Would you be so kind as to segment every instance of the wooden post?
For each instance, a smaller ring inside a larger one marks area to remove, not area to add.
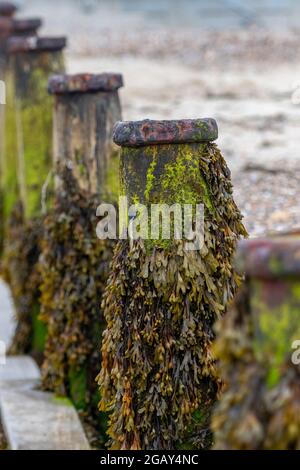
[[[121,111],[118,92],[123,83],[121,74],[105,74],[95,75],[87,74],[54,76],[49,81],[49,90],[54,96],[54,159],[57,178],[54,209],[46,218],[42,257],[41,313],[48,330],[43,369],[43,384],[45,388],[58,394],[70,396],[78,409],[84,410],[86,415],[95,418],[99,428],[99,437],[104,439],[103,423],[97,408],[99,397],[95,378],[99,370],[101,333],[103,327],[103,318],[100,305],[102,295],[109,273],[109,266],[112,256],[114,241],[97,239],[96,232],[97,221],[96,208],[100,202],[116,202],[118,187],[119,149],[112,143],[112,132],[114,123],[121,117]]]
[[[218,326],[219,335],[215,346],[220,360],[220,370],[227,386],[215,412],[213,422],[216,435],[216,447],[222,449],[250,449],[291,450],[300,448],[300,416],[299,401],[300,379],[300,323],[299,319],[300,303],[300,236],[298,233],[270,238],[248,240],[240,243],[237,255],[236,264],[239,271],[245,273],[246,279],[231,310]]]
[[[41,19],[37,18],[27,19],[16,19],[7,17],[3,17],[2,18],[0,14],[0,79],[4,80],[8,58],[8,52],[7,47],[9,38],[14,36],[29,37],[37,35],[37,30],[41,27],[42,23]]]
[[[118,197],[118,189],[119,151],[112,139],[113,126],[121,118],[121,108],[119,99],[118,90],[123,84],[122,76],[118,74],[105,73],[97,75],[87,74],[53,76],[49,81],[49,92],[55,95],[54,130],[54,163],[69,162],[72,166],[74,176],[78,182],[79,188],[94,193],[98,193],[102,199],[106,197],[110,199]]]
[[[66,39],[61,37],[55,38],[38,37],[24,38],[13,37],[9,40],[8,45],[10,57],[7,84],[7,96],[6,139],[5,160],[3,166],[4,219],[7,219],[18,199],[22,202],[25,218],[29,219],[40,215],[42,206],[42,188],[52,167],[52,100],[47,91],[48,77],[53,73],[57,73],[64,70],[63,50],[66,44]]]
[[[36,35],[38,29],[42,23],[40,19],[28,19],[24,20],[20,19],[16,20],[9,17],[0,17],[0,80],[3,80],[5,89],[6,89],[5,83],[7,78],[8,53],[7,46],[9,37],[14,36],[32,36]],[[0,195],[1,199],[0,208],[0,254],[2,253],[3,245],[4,228],[3,203],[3,189],[1,185],[2,184],[1,169],[4,164],[5,154],[5,106],[0,103]],[[13,8],[9,8],[7,4],[5,12],[13,11]],[[0,5],[0,14],[1,12],[1,3]]]
[[[110,412],[109,431],[112,449],[165,449],[209,447],[211,438],[208,429],[209,415],[220,385],[211,349],[214,322],[224,311],[236,288],[237,278],[232,269],[231,262],[237,239],[246,233],[241,221],[241,215],[233,200],[229,170],[220,152],[212,142],[218,135],[216,122],[212,119],[172,121],[143,121],[118,123],[115,128],[114,141],[121,146],[121,194],[128,198],[128,205],[136,204],[147,217],[138,223],[149,237],[138,236],[136,240],[120,240],[117,245],[103,302],[107,328],[104,333],[102,347],[102,368],[99,378],[101,401],[101,410]],[[204,209],[204,223],[195,236],[198,240],[202,227],[204,234],[204,243],[192,249],[185,235],[176,238],[175,220],[182,229],[182,210],[185,204],[190,204],[194,212],[199,204]],[[147,230],[152,225],[157,229],[152,210],[155,204],[168,209],[175,204],[180,208],[172,220],[169,239],[159,229],[156,236]],[[137,220],[137,214],[128,211],[131,223]]]
[[[50,178],[52,167],[52,99],[47,90],[49,74],[60,72],[64,70],[63,50],[66,43],[66,38],[15,37],[8,40],[9,60],[7,86],[7,96],[5,130],[6,141],[4,159],[1,170],[3,195],[4,233],[3,274],[10,286],[17,316],[17,328],[11,349],[12,353],[32,353],[39,361],[43,352],[46,332],[44,326],[39,320],[39,285],[40,279],[37,270],[42,232],[42,222],[43,208],[46,204],[45,189]]]

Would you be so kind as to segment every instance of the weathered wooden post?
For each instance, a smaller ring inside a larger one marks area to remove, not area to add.
[[[143,204],[151,215],[141,224],[144,235],[150,225],[157,229],[152,210],[154,204],[171,208],[178,203],[181,211],[174,216],[170,239],[164,239],[159,229],[155,236],[148,234],[148,239],[120,240],[117,245],[103,302],[104,312],[107,325],[102,344],[102,368],[99,378],[101,400],[100,409],[110,412],[109,431],[112,449],[149,449],[200,448],[210,446],[210,436],[206,429],[211,406],[216,397],[220,384],[211,350],[214,322],[224,311],[227,303],[235,292],[238,280],[231,266],[232,258],[238,238],[246,233],[241,221],[241,215],[233,200],[229,169],[216,145],[212,143],[217,137],[217,124],[213,119],[124,122],[115,126],[114,141],[122,146],[121,161],[121,193],[128,198],[128,205]],[[186,203],[194,210],[200,205],[204,205],[204,244],[191,248],[188,238],[175,235],[182,225],[182,208]],[[134,214],[129,210],[130,222],[135,220]],[[174,223],[180,219],[176,232]]]
[[[0,79],[4,80],[8,58],[8,41],[10,37],[19,36],[28,37],[35,36],[38,30],[42,24],[42,20],[38,18],[22,19],[17,19],[5,17],[0,16]]]
[[[219,333],[215,348],[220,361],[220,370],[226,383],[225,391],[215,411],[213,421],[216,437],[216,448],[224,449],[271,449],[275,450],[300,449],[300,314],[300,234],[279,237],[242,241],[239,246],[236,263],[238,270],[245,273],[246,279],[232,308],[218,326]]]
[[[102,293],[107,280],[109,263],[112,257],[113,243],[109,240],[98,240],[96,234],[96,208],[100,202],[115,202],[117,197],[119,158],[119,148],[113,144],[112,137],[113,124],[121,118],[121,111],[118,90],[123,84],[122,76],[118,74],[105,73],[96,75],[86,74],[53,76],[49,81],[49,90],[54,96],[54,159],[56,170],[56,193],[54,210],[50,212],[45,221],[45,233],[42,257],[42,275],[43,279],[41,303],[42,316],[48,328],[48,332],[43,369],[43,386],[61,395],[70,395],[77,408],[88,412],[90,416],[98,417],[97,406],[99,399],[95,377],[98,371],[100,358],[101,329],[103,322],[100,307]]]
[[[10,156],[7,165],[14,172],[18,169],[17,186],[15,179],[4,178],[4,192],[7,184],[11,197],[5,197],[5,214],[9,214],[19,196],[24,208],[25,219],[34,217],[41,214],[41,191],[52,164],[52,100],[47,91],[48,77],[53,73],[58,73],[64,70],[63,50],[67,40],[63,37],[45,37],[17,38],[9,39],[9,50],[10,56],[9,77],[7,83],[7,117],[6,136],[7,140],[6,155]],[[18,158],[16,162],[11,162],[14,158]]]
[[[80,188],[95,193],[99,193],[102,198],[117,199],[118,193],[119,151],[112,138],[113,126],[120,119],[121,111],[118,90],[124,84],[121,74],[104,73],[96,75],[88,74],[53,76],[49,83],[49,92],[55,94],[54,147],[54,162],[68,161],[72,164],[74,176],[78,182]]]
[[[12,348],[13,352],[42,352],[44,339],[44,329],[38,319],[39,277],[37,273],[37,263],[39,256],[39,244],[42,226],[42,209],[49,173],[52,168],[52,100],[47,91],[49,74],[60,72],[64,70],[63,50],[67,39],[60,37],[33,37],[29,38],[15,37],[8,40],[9,59],[5,129],[6,142],[4,160],[1,173],[2,177],[5,240],[3,260],[4,274],[11,288],[18,319],[17,329]]]
[[[14,36],[32,36],[36,35],[38,29],[43,22],[39,19],[20,19],[16,20],[8,17],[0,17],[0,80],[4,82],[3,89],[5,94],[6,87],[5,83],[7,79],[8,52],[7,48],[9,37]],[[0,104],[0,171],[4,162],[5,148],[5,105]],[[3,191],[1,184],[2,179],[0,173],[0,195],[1,199],[0,206],[0,256],[3,248],[3,237],[4,233],[3,220]],[[0,5],[0,13],[1,11],[1,3]]]

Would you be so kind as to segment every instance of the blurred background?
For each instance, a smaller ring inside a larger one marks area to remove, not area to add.
[[[298,228],[300,211],[300,154],[298,140],[300,89],[300,2],[295,0],[167,0],[23,0],[18,2],[21,8],[19,14],[23,16],[42,16],[46,20],[42,34],[60,34],[69,36],[67,59],[69,72],[89,72],[116,71],[124,74],[125,87],[121,92],[124,119],[215,117],[219,125],[219,145],[232,171],[236,199],[245,216],[245,223],[251,235],[259,235],[269,232]]]

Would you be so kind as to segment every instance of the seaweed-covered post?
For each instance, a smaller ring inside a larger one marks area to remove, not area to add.
[[[159,235],[154,239],[120,240],[116,248],[103,304],[107,328],[104,333],[102,347],[102,367],[99,377],[101,400],[99,409],[110,412],[109,427],[110,445],[112,449],[154,449],[201,448],[210,446],[211,436],[207,429],[210,411],[220,386],[211,349],[214,321],[224,313],[227,303],[233,296],[239,279],[232,269],[232,258],[238,238],[246,233],[241,221],[242,217],[233,200],[229,168],[213,141],[217,138],[217,124],[213,119],[124,122],[115,126],[114,141],[121,146],[121,189],[123,196],[128,198],[128,205],[139,204],[146,206],[149,217],[144,223],[143,231],[151,224],[158,229],[152,214],[153,204],[169,206],[176,205],[204,206],[204,244],[192,250],[187,239],[164,238]],[[129,209],[131,221],[135,218]],[[170,233],[176,233],[174,226]],[[176,214],[173,221],[181,216]]]
[[[300,449],[300,404],[299,400],[300,380],[300,240],[299,233],[262,239],[254,239],[241,242],[238,250],[236,263],[238,270],[245,273],[246,278],[233,307],[225,318],[221,320],[218,329],[219,333],[215,348],[220,360],[220,370],[227,386],[214,414],[213,425],[216,435],[216,448],[225,449],[256,449],[285,450]]]
[[[113,241],[107,240],[99,240],[96,235],[97,218],[96,209],[100,202],[115,202],[118,195],[119,148],[113,144],[112,137],[113,126],[121,117],[121,107],[117,90],[124,84],[120,74],[105,73],[96,75],[89,74],[52,76],[49,81],[49,90],[54,96],[54,157],[56,177],[55,200],[54,210],[46,217],[42,260],[41,312],[48,329],[43,368],[43,384],[45,388],[58,394],[70,396],[78,409],[88,412],[89,416],[98,417],[97,406],[99,399],[95,378],[99,369],[101,333],[103,326],[103,319],[100,308],[101,298],[108,275],[109,263],[112,257]]]
[[[40,251],[39,246],[42,228],[42,209],[46,202],[45,191],[52,166],[52,100],[47,91],[49,74],[56,73],[64,71],[63,50],[67,40],[62,37],[14,37],[8,41],[9,59],[5,129],[6,140],[4,160],[1,173],[2,177],[4,220],[4,232],[5,236],[3,262],[4,274],[11,288],[18,320],[16,333],[11,350],[16,353],[33,352],[42,353],[44,340],[44,329],[38,319],[38,282],[37,263]]]

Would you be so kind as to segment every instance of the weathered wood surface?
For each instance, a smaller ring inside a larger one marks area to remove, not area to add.
[[[16,38],[9,41],[10,56],[6,82],[7,86],[6,127],[5,135],[6,139],[4,160],[1,165],[2,183],[4,194],[4,215],[5,221],[18,199],[23,203],[26,219],[40,215],[42,205],[41,200],[43,186],[52,167],[52,100],[47,91],[48,76],[53,73],[63,72],[64,64],[62,52],[61,38],[57,38],[58,45],[55,49],[52,43],[49,49],[47,44],[33,43],[25,38]],[[31,48],[26,50],[27,42]],[[20,47],[24,44],[24,50]]]
[[[117,196],[118,190],[118,175],[119,151],[112,139],[113,127],[116,122],[121,119],[121,107],[117,89],[122,85],[122,77],[116,74],[104,74],[91,76],[87,74],[79,76],[62,76],[66,83],[63,87],[59,81],[59,87],[55,86],[60,77],[54,77],[49,83],[49,90],[55,94],[54,123],[54,162],[67,162],[72,165],[73,173],[81,188],[94,193],[98,193],[102,196]],[[117,76],[118,83],[105,79],[100,80],[104,75],[104,78]]]

